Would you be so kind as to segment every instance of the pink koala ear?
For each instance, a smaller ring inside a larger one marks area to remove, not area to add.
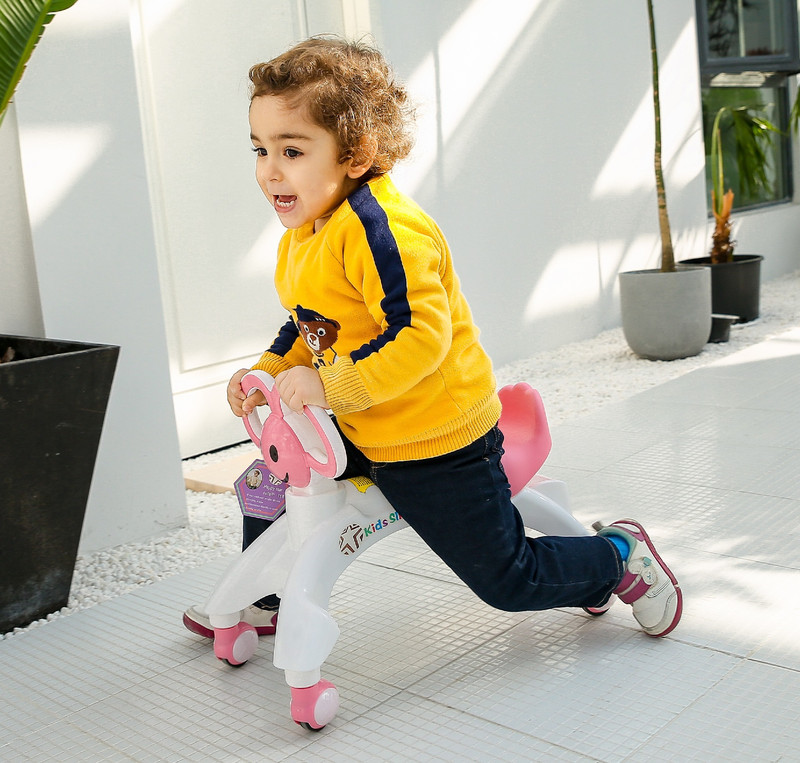
[[[305,406],[303,412],[306,418],[310,421],[317,433],[326,454],[326,459],[323,463],[308,452],[307,457],[308,465],[323,477],[332,478],[339,476],[344,470],[346,466],[346,452],[340,436],[329,416],[322,408],[315,406]]]
[[[258,370],[254,370],[247,373],[241,380],[241,386],[244,393],[249,396],[254,390],[259,390],[265,395],[269,409],[279,417],[283,417],[279,396],[275,387],[274,379],[268,373]],[[259,447],[261,446],[261,437],[263,429],[263,425],[256,409],[255,409],[243,419],[246,430],[254,443]]]

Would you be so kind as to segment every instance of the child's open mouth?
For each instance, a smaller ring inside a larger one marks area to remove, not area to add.
[[[287,211],[291,209],[294,205],[296,201],[297,197],[292,195],[280,195],[275,197],[275,208],[279,211]]]

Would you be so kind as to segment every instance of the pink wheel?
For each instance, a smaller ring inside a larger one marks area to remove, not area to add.
[[[315,685],[304,688],[291,687],[291,701],[290,712],[294,721],[308,730],[319,731],[335,717],[339,705],[338,692],[333,684],[327,681],[321,680]]]
[[[258,643],[258,635],[254,626],[241,622],[230,628],[214,630],[214,653],[219,659],[227,662],[232,666],[237,667],[243,664],[252,657],[256,650]]]

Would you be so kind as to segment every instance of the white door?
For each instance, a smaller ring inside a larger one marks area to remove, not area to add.
[[[275,298],[272,280],[276,247],[283,230],[256,184],[247,117],[249,66],[267,60],[310,33],[352,34],[367,30],[369,21],[368,4],[355,0],[133,0],[131,14],[144,135],[170,354],[171,377],[182,456],[187,457],[247,439],[242,423],[231,414],[224,395],[227,381],[236,368],[249,367],[269,344],[287,316]]]

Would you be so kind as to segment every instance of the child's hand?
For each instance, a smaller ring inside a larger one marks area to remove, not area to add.
[[[230,406],[233,412],[236,416],[241,417],[248,415],[256,406],[265,404],[266,400],[262,392],[256,390],[248,398],[244,393],[241,386],[241,379],[248,373],[250,369],[239,369],[231,378],[228,384],[227,391],[227,398]]]
[[[286,371],[279,373],[275,379],[277,389],[283,402],[296,412],[302,412],[303,405],[313,405],[325,408],[329,407],[326,399],[323,385],[318,373],[315,369],[304,366],[297,366]]]

